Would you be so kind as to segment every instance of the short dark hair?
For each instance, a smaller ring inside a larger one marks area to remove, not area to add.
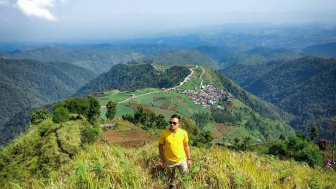
[[[172,118],[176,118],[180,121],[178,122],[181,122],[181,117],[178,115],[175,114],[171,116],[171,120]]]

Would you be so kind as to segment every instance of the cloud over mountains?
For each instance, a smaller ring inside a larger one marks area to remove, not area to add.
[[[55,4],[54,0],[18,0],[14,6],[18,8],[22,13],[30,17],[36,17],[42,19],[44,19],[50,21],[55,21],[59,20],[46,8],[50,8],[55,6]]]

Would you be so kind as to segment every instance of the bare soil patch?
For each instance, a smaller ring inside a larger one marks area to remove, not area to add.
[[[158,101],[165,98],[160,97],[153,97],[153,102]]]
[[[214,125],[215,125],[218,132],[222,134],[220,135],[227,135],[232,132],[238,128],[237,126],[228,126],[222,123],[214,123]]]
[[[178,108],[175,104],[170,110],[175,111],[177,111],[177,107]]]
[[[178,102],[184,102],[184,101],[183,97],[179,96],[177,96]]]
[[[168,109],[168,107],[169,107],[171,103],[170,102],[166,102],[159,107],[163,109]]]

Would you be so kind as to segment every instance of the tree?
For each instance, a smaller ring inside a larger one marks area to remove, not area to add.
[[[42,122],[47,119],[50,115],[50,114],[48,110],[44,110],[40,109],[40,110],[35,111],[37,112],[32,113],[31,119],[31,123],[34,125],[40,124]]]
[[[144,111],[144,122],[142,123],[147,129],[147,127],[151,128],[155,127],[155,123],[156,119],[155,114],[154,112],[148,109],[147,109],[145,110]]]
[[[306,137],[304,133],[302,131],[298,130],[296,132],[296,137],[303,139],[306,139]]]
[[[243,138],[244,140],[243,141],[244,151],[248,149],[246,148],[249,147],[252,140],[252,136],[248,135]]]
[[[213,133],[212,135],[211,131],[203,131],[205,132],[201,132],[196,136],[194,142],[193,140],[193,144],[194,146],[205,147],[211,147],[212,144],[211,143],[214,138]]]
[[[194,135],[194,136],[198,134],[199,130],[198,127],[194,124],[192,120],[185,117],[182,118],[182,123],[181,128],[182,128],[187,131],[188,134],[190,135]]]
[[[107,109],[106,115],[105,113],[107,119],[110,120],[112,120],[114,117],[116,113],[117,109],[117,103],[111,100],[107,103],[106,107]]]
[[[95,97],[91,96],[89,98],[89,106],[86,116],[87,114],[88,121],[93,125],[97,120],[100,114],[100,104],[99,102]]]
[[[64,107],[60,107],[56,109],[55,109],[53,113],[52,118],[53,122],[58,123],[62,123],[68,121],[70,119],[70,115],[69,111],[65,108]]]
[[[286,138],[284,134],[282,132],[279,137],[279,139],[284,141],[285,139],[286,141]]]
[[[69,111],[71,113],[77,113],[79,117],[81,114],[85,114],[89,106],[89,99],[85,97],[86,98],[82,98],[77,97],[73,98],[69,98],[65,100],[64,105]]]
[[[311,131],[310,136],[311,141],[313,141],[313,143],[318,136],[319,136],[319,130],[317,126],[313,126],[315,127],[312,127]]]
[[[134,114],[134,119],[135,123],[140,123],[138,122],[143,123],[145,122],[145,115],[144,110],[142,106],[137,106],[137,109],[135,113]]]
[[[162,114],[158,114],[160,115],[156,116],[156,127],[159,129],[165,129],[168,124],[166,120],[165,120],[163,115]]]

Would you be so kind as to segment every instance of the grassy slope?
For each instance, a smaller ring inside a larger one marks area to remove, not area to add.
[[[150,142],[141,147],[133,148],[123,148],[119,146],[108,144],[102,141],[91,145],[87,145],[64,163],[61,163],[59,167],[51,167],[49,175],[37,174],[30,170],[35,168],[30,165],[38,165],[34,159],[29,159],[32,147],[39,145],[38,139],[43,140],[48,140],[48,138],[33,138],[36,134],[36,127],[30,130],[26,135],[22,135],[9,146],[2,149],[0,152],[6,151],[8,155],[14,155],[9,153],[16,153],[13,160],[8,164],[4,165],[0,171],[11,171],[12,176],[20,173],[21,177],[8,177],[0,173],[0,187],[5,188],[23,187],[28,188],[145,188],[165,188],[167,181],[165,170],[157,168],[157,164],[159,160],[159,156],[156,142]],[[333,188],[336,178],[336,174],[326,168],[317,168],[313,169],[304,164],[291,161],[281,161],[271,156],[261,156],[251,152],[246,153],[227,150],[226,148],[215,147],[208,149],[191,147],[191,155],[193,162],[189,175],[183,179],[179,178],[177,183],[179,188],[303,188],[316,186]],[[65,123],[68,132],[67,136],[73,139],[80,138],[79,133],[76,129],[71,129],[70,124],[79,124],[74,122]],[[50,159],[57,157],[57,153],[46,156]],[[49,149],[48,151],[41,151],[42,157],[48,152],[53,150]],[[44,145],[51,144],[52,147],[58,145],[50,142]],[[19,146],[22,151],[15,151]],[[63,145],[67,146],[65,139]],[[22,165],[13,167],[14,164]],[[73,142],[68,141],[69,144]]]

